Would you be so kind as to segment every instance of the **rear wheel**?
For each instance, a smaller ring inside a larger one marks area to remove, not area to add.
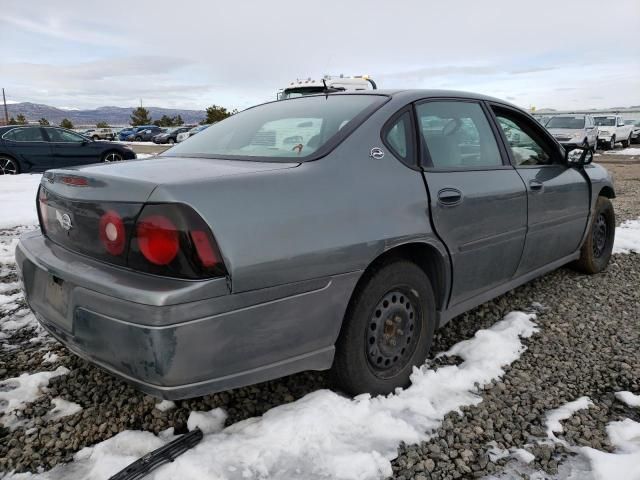
[[[435,327],[435,301],[429,277],[416,264],[403,260],[398,260],[378,268],[358,287],[351,300],[337,344],[335,357],[331,372],[335,387],[352,395],[363,393],[386,394],[398,387],[406,387],[414,365],[422,365],[429,351]]]
[[[0,175],[14,175],[20,173],[19,164],[13,159],[8,157],[4,157],[0,156]]]
[[[607,266],[611,256],[615,235],[615,215],[612,203],[608,198],[600,196],[597,201],[595,211],[590,223],[590,228],[585,241],[581,249],[580,257],[573,265],[576,269],[589,274],[594,274],[603,271]]]
[[[626,148],[628,148],[630,146],[631,140],[631,135],[629,135],[629,137],[621,142],[623,147]]]
[[[142,141],[142,137],[138,136],[136,136],[134,140],[137,141]]]
[[[123,161],[123,156],[118,152],[112,151],[113,152],[108,152],[103,155],[102,161],[106,163],[111,162]]]

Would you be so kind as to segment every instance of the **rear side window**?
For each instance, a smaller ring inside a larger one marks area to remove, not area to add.
[[[55,128],[46,128],[47,133],[52,143],[53,142],[78,143],[82,143],[85,139],[85,138],[73,132],[67,130]]]
[[[43,137],[41,128],[37,127],[28,127],[24,128],[19,128],[11,130],[3,136],[4,139],[16,142],[26,142],[45,141],[44,137]]]
[[[416,158],[414,144],[414,128],[412,122],[412,115],[410,110],[407,110],[389,123],[383,132],[383,138],[385,143],[392,153],[409,166],[416,166]]]
[[[327,151],[353,131],[367,115],[384,103],[387,97],[379,95],[326,95],[310,96],[264,104],[234,115],[209,127],[172,148],[166,156],[194,156],[207,158],[222,158],[256,160],[264,159],[289,161],[304,160]]]
[[[503,165],[502,160],[495,137],[488,121],[479,103],[454,101],[434,101],[418,104],[416,109],[422,140],[429,158],[423,159],[424,164],[437,168],[475,168],[494,167]]]

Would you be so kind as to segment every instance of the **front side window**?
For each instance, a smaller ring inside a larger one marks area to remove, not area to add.
[[[42,131],[40,127],[28,127],[24,128],[17,128],[9,131],[2,137],[6,140],[17,142],[32,142],[43,141],[45,140],[42,134]]]
[[[498,123],[504,134],[510,147],[513,160],[516,166],[544,165],[552,163],[551,156],[538,136],[530,127],[518,121],[508,114],[497,112],[496,116]],[[548,123],[546,128],[550,128]]]
[[[431,166],[438,168],[477,168],[501,166],[503,164],[496,140],[484,112],[478,103],[455,101],[434,101],[420,104],[416,107],[420,131],[430,158]],[[424,165],[429,165],[429,159],[423,159]]]
[[[270,103],[251,108],[212,125],[169,150],[166,156],[185,156],[258,160],[262,159],[303,160],[312,156],[323,148],[346,137],[372,111],[382,104],[387,97],[380,95],[367,95],[350,94],[346,95],[332,95],[310,96]]]
[[[87,140],[85,138],[73,132],[67,130],[55,128],[47,128],[46,130],[51,142],[81,143]]]

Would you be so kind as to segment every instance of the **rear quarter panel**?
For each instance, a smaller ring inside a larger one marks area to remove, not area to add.
[[[380,129],[389,115],[400,107],[389,101],[328,156],[293,168],[184,184],[160,185],[147,201],[173,201],[186,203],[194,207],[210,225],[218,243],[231,278],[233,292],[238,292],[315,278],[363,270],[381,253],[397,245],[416,241],[434,244],[446,256],[444,248],[431,232],[426,191],[420,173],[407,167],[392,156],[380,141]],[[369,158],[371,147],[381,147],[387,154],[380,160]]]

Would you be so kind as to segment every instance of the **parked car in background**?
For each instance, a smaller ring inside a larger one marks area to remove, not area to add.
[[[576,114],[574,115],[558,115],[550,118],[545,125],[547,129],[561,145],[568,149],[571,149],[580,146],[589,148],[595,153],[598,141],[598,130],[591,115]]]
[[[118,134],[118,139],[121,141],[125,141],[128,136],[132,133],[134,132],[135,128],[133,127],[127,127],[122,129],[121,129]]]
[[[211,125],[208,124],[204,125],[200,125],[193,128],[186,132],[183,132],[177,135],[176,140],[179,143],[209,127]]]
[[[177,142],[177,136],[182,133],[188,132],[193,127],[189,126],[183,127],[177,127],[170,129],[166,132],[155,135],[152,140],[154,143],[161,144],[172,144]]]
[[[631,125],[632,129],[631,136],[631,141],[632,143],[636,143],[640,142],[640,120],[625,120],[625,124],[627,125]]]
[[[165,132],[165,129],[157,126],[145,126],[143,127],[138,127],[131,133],[126,137],[126,141],[138,141],[136,142],[145,141],[151,141],[154,136]]]
[[[546,124],[551,117],[547,115],[542,115],[534,114],[532,115],[542,126],[546,126]]]
[[[330,370],[336,388],[350,394],[385,394],[408,385],[413,368],[424,363],[437,328],[468,310],[569,262],[585,273],[601,273],[609,263],[615,235],[612,179],[604,167],[591,163],[593,152],[583,149],[565,150],[538,122],[519,108],[494,98],[460,92],[420,90],[378,91],[371,93],[346,93],[304,96],[256,106],[227,118],[151,160],[49,171],[43,176],[38,195],[41,229],[22,236],[15,252],[27,303],[45,329],[74,352],[155,396],[173,399],[198,396],[308,370]],[[507,127],[520,133],[512,146],[503,134]],[[284,140],[298,136],[295,146]],[[69,222],[56,220],[64,212]]]
[[[111,162],[136,158],[136,154],[126,145],[104,141],[94,141],[73,131],[59,127],[47,126],[6,126],[0,128],[0,174],[14,174],[47,170],[53,168],[71,167],[99,162]]]
[[[97,128],[90,131],[90,133],[84,133],[84,135],[89,137],[94,140],[114,140],[116,136],[114,131],[110,128]]]
[[[594,116],[594,120],[599,132],[599,142],[605,144],[606,147],[610,149],[614,149],[617,142],[621,142],[624,148],[628,147],[631,141],[632,131],[632,125],[626,125],[621,116],[617,115],[605,115],[603,116]]]

